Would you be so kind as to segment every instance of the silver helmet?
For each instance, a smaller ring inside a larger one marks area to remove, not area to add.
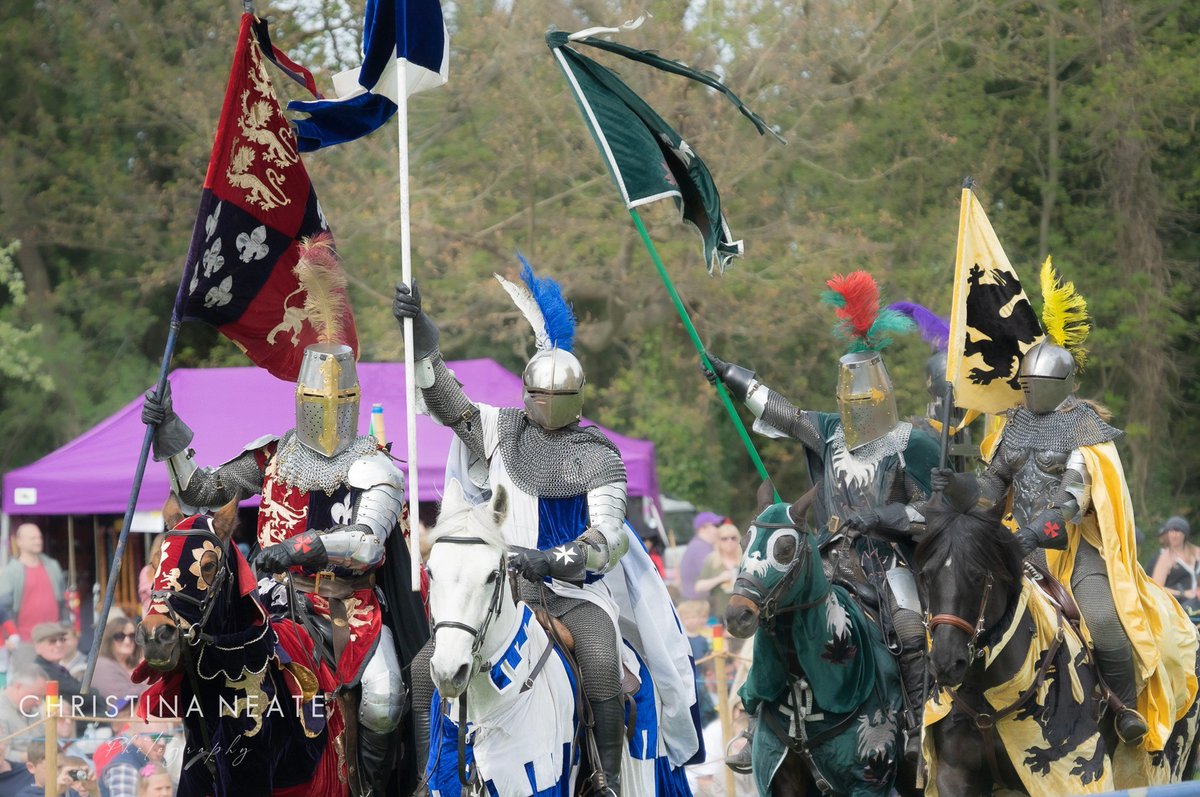
[[[1052,412],[1075,392],[1075,360],[1071,352],[1047,339],[1033,345],[1024,353],[1018,376],[1024,395],[1026,407],[1035,414],[1046,414]]]
[[[883,437],[898,424],[898,413],[891,379],[878,352],[868,350],[844,355],[840,359],[839,377],[837,387],[837,398],[847,449],[852,450]]]
[[[300,368],[296,391],[296,434],[301,443],[326,457],[331,457],[345,450],[357,437],[360,393],[353,350],[345,344],[322,343],[306,346]]]
[[[573,354],[562,349],[554,348],[540,351],[530,360],[523,372],[523,400],[527,416],[535,423],[546,429],[559,429],[577,421],[581,417],[583,402],[583,391],[586,380],[581,364]]]
[[[925,366],[927,381],[927,389],[930,399],[928,407],[928,418],[941,418],[942,410],[948,398],[950,391],[950,385],[947,379],[948,356],[946,351],[936,351],[928,359]]]

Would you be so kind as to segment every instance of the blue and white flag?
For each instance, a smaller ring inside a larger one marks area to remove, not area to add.
[[[368,0],[364,25],[363,51],[364,59],[361,67],[336,74],[333,79],[337,99],[290,102],[287,109],[309,113],[309,119],[295,120],[300,152],[306,152],[354,140],[372,132],[387,122],[397,111],[397,71],[403,68],[408,96],[444,84],[448,78],[449,41],[439,0]]]

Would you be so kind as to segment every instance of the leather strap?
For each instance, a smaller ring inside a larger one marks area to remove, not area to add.
[[[350,640],[349,624],[345,601],[361,590],[373,589],[375,584],[375,573],[350,578],[320,573],[316,577],[292,573],[291,577],[294,588],[298,591],[327,598],[331,623],[331,632],[333,647],[333,659],[330,665],[336,667]],[[276,577],[281,580],[286,578],[282,575]]]
[[[373,589],[375,585],[375,574],[371,573],[360,576],[350,577],[338,576],[330,574],[319,574],[315,577],[301,574],[291,573],[291,578],[295,589],[301,592],[320,595],[322,597],[343,600],[350,598],[357,591],[369,589]],[[276,579],[282,583],[286,583],[286,575],[276,575]]]
[[[983,737],[983,746],[987,756],[989,766],[994,783],[1004,784],[995,752],[995,739],[993,729],[1000,721],[1021,708],[1040,688],[1050,668],[1055,665],[1055,661],[1063,639],[1063,633],[1061,627],[1042,662],[1031,684],[1023,690],[1015,702],[997,712],[989,713],[985,711],[977,712],[964,700],[954,700],[955,704],[971,719]]]

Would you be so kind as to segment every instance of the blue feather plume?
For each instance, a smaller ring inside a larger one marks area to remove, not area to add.
[[[540,278],[535,275],[531,266],[521,253],[517,251],[517,256],[522,265],[521,278],[529,289],[535,301],[541,310],[545,320],[546,333],[552,346],[568,352],[572,352],[575,335],[576,320],[571,307],[562,294],[561,286],[551,278]]]
[[[930,345],[934,351],[947,351],[949,342],[949,320],[938,315],[931,310],[917,303],[900,301],[891,304],[886,308],[908,316],[917,324],[918,330],[923,340]]]

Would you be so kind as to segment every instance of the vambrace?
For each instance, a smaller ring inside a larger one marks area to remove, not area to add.
[[[362,694],[358,719],[364,727],[377,733],[388,733],[396,728],[400,721],[406,696],[404,684],[391,630],[387,625],[382,625],[375,650],[365,666],[361,679]]]
[[[588,490],[587,499],[590,526],[579,539],[588,547],[586,565],[588,570],[603,573],[611,569],[628,550],[629,542],[624,526],[626,510],[626,482],[617,481]]]
[[[236,458],[216,468],[198,468],[193,461],[193,453],[190,449],[167,459],[167,467],[173,489],[182,501],[191,507],[208,508],[221,506],[237,498],[253,495],[261,492],[264,475],[253,450],[244,451]]]
[[[378,538],[370,528],[362,523],[349,526],[337,526],[322,534],[321,538],[329,563],[358,572],[362,572],[372,569],[382,561],[384,554],[384,541]]]
[[[1001,444],[994,453],[992,460],[984,471],[976,479],[976,485],[979,492],[978,501],[982,508],[993,508],[1006,499],[1009,487],[1013,479],[1013,473]]]
[[[1091,478],[1081,451],[1075,448],[1071,453],[1067,460],[1056,502],[1064,511],[1064,518],[1073,522],[1079,522],[1091,507],[1090,493],[1092,484]]]
[[[800,441],[807,448],[821,450],[823,443],[817,427],[809,413],[796,407],[779,393],[763,385],[755,392],[764,394],[762,412],[755,411],[761,423]]]
[[[460,384],[446,366],[439,351],[435,350],[433,354],[417,363],[417,383],[430,414],[439,424],[450,427],[476,457],[485,458],[483,435],[477,406],[467,398]]]

